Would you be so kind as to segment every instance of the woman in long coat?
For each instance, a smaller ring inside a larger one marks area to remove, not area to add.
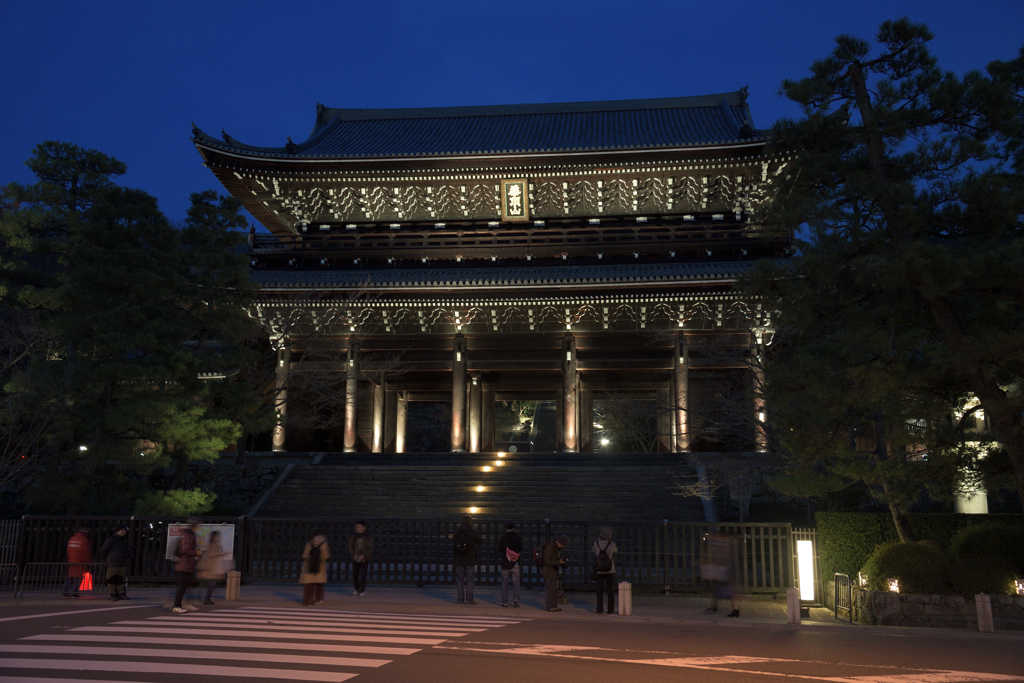
[[[196,576],[207,589],[204,604],[213,606],[212,595],[217,582],[223,580],[230,569],[229,551],[225,550],[222,544],[221,532],[215,530],[211,533],[208,545],[201,559],[197,560]]]
[[[325,585],[327,581],[327,561],[330,557],[330,551],[326,537],[322,532],[317,532],[306,544],[302,554],[303,561],[298,583],[303,584],[303,606],[312,606],[323,602]],[[314,553],[315,548],[318,552]],[[314,564],[318,566],[310,566]]]

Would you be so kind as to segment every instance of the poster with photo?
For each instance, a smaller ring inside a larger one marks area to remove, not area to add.
[[[229,554],[223,559],[234,560],[233,552],[235,533],[235,524],[199,524],[196,531],[198,548],[204,553],[209,543],[210,536],[213,531],[219,531],[221,535],[221,546]],[[180,537],[185,529],[190,527],[186,524],[169,524],[167,528],[167,535],[165,553],[165,558],[172,561],[176,560],[175,551]]]

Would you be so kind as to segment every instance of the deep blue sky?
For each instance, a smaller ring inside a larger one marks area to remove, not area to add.
[[[245,143],[280,146],[288,135],[303,141],[313,126],[317,101],[332,107],[423,107],[683,96],[730,91],[748,84],[755,124],[763,128],[779,117],[798,115],[796,107],[776,96],[780,81],[805,75],[809,64],[828,53],[840,32],[871,38],[882,20],[905,15],[928,24],[937,36],[931,46],[944,68],[960,72],[1014,56],[1024,41],[1024,0],[834,2],[827,0],[769,2],[664,0],[433,1],[429,0],[186,2],[0,0],[0,93],[0,182],[34,180],[23,163],[37,142],[53,138],[104,151],[128,163],[123,183],[155,194],[170,219],[183,219],[190,192],[220,187],[190,142],[191,121],[213,136],[224,130]]]

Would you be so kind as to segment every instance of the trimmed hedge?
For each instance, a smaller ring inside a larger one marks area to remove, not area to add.
[[[952,538],[950,546],[950,556],[955,560],[975,560],[1000,559],[1008,562],[1014,571],[1024,574],[1024,526],[988,523],[976,525],[962,529]]]
[[[818,512],[816,518],[819,564],[822,580],[830,581],[834,573],[846,573],[856,582],[857,574],[877,548],[886,543],[898,542],[898,536],[889,513],[860,513]],[[953,536],[962,529],[972,525],[997,523],[1024,527],[1024,514],[994,514],[982,515],[926,513],[913,513],[908,516],[910,525],[918,540],[931,540],[937,542],[944,551],[948,550]]]
[[[986,559],[962,559],[954,563],[950,573],[951,582],[954,590],[967,598],[980,593],[1009,595],[1015,593],[1015,584],[1016,572],[1012,562],[1002,558],[990,558]]]
[[[886,591],[890,589],[888,583],[889,579],[898,579],[900,593],[942,593],[946,591],[948,576],[948,563],[942,552],[934,547],[920,543],[888,543],[879,547],[866,562],[862,570],[869,578],[868,587],[873,590]]]

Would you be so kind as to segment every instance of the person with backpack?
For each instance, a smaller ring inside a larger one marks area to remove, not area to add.
[[[482,537],[478,531],[473,528],[471,516],[467,515],[462,518],[462,522],[453,537],[453,543],[454,565],[457,583],[457,604],[477,605],[473,597],[473,592],[475,569],[477,562],[476,547],[482,543]]]
[[[354,586],[353,596],[360,597],[364,596],[368,573],[369,563],[372,555],[373,547],[372,537],[367,533],[367,525],[363,520],[355,523],[355,534],[348,539],[348,551],[352,560],[352,570]]]
[[[614,607],[613,602],[614,596],[615,574],[614,556],[617,551],[617,546],[612,540],[612,528],[604,527],[600,532],[599,537],[594,543],[592,549],[595,555],[594,576],[597,582],[597,595],[596,614],[603,614],[603,594],[607,591],[607,614],[614,614]]]
[[[550,612],[559,612],[563,610],[557,606],[559,570],[565,563],[566,559],[560,557],[560,550],[568,544],[568,538],[566,534],[562,534],[544,547],[542,560],[543,564],[542,573],[545,581],[546,601],[545,599],[546,610]]]
[[[318,530],[305,545],[302,555],[303,562],[298,582],[303,585],[303,606],[311,607],[323,602],[325,586],[327,579],[327,569],[326,564],[331,555],[325,534]]]
[[[520,603],[520,589],[521,567],[520,560],[523,549],[523,542],[521,537],[515,530],[515,523],[510,521],[505,524],[505,533],[498,541],[498,552],[501,564],[501,607],[508,608],[508,587],[510,579],[513,587],[513,607],[518,608]]]

